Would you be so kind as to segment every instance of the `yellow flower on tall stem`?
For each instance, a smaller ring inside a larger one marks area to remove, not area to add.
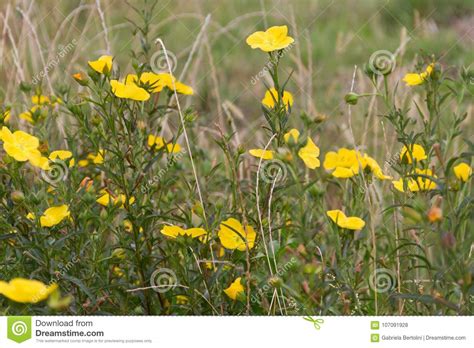
[[[258,31],[254,33],[247,37],[246,42],[252,49],[258,48],[265,52],[270,52],[283,49],[287,47],[294,42],[294,39],[288,35],[288,27],[285,25],[281,26],[274,26],[270,28],[265,31]]]
[[[21,303],[30,303],[34,304],[42,301],[48,298],[50,294],[54,292],[59,286],[55,283],[49,286],[37,280],[33,280],[22,278],[14,278],[8,282],[0,281],[0,294],[8,298],[13,301]]]

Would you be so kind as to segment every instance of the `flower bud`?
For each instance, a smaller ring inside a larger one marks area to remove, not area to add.
[[[19,191],[14,191],[11,193],[11,197],[12,201],[16,204],[19,204],[23,202],[25,198],[23,192]]]
[[[347,94],[346,94],[344,98],[346,103],[352,105],[356,105],[360,96],[358,94],[351,92]]]

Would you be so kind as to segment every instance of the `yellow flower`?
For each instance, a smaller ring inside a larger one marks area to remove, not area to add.
[[[331,220],[339,226],[339,227],[352,230],[358,230],[362,229],[365,225],[365,222],[361,218],[353,216],[348,217],[340,210],[329,210],[331,211],[327,211],[327,215],[331,218]]]
[[[4,123],[8,123],[11,117],[11,111],[12,110],[8,109],[4,111],[2,115],[3,121]]]
[[[174,144],[170,143],[166,144],[164,138],[160,136],[156,136],[152,134],[151,133],[148,137],[147,142],[148,146],[152,149],[156,151],[161,149],[162,148],[166,145],[166,150],[167,148],[168,153],[179,153],[181,150],[181,146],[178,144]]]
[[[38,95],[33,95],[31,98],[32,103],[36,105],[40,105],[49,104],[51,103],[50,99],[48,96]]]
[[[326,170],[333,170],[332,175],[337,178],[349,178],[353,176],[358,174],[360,166],[365,167],[363,157],[359,151],[346,149],[347,148],[340,148],[337,153],[331,151],[326,154],[325,159],[323,165]]]
[[[155,91],[160,91],[165,87],[173,91],[176,88],[176,92],[181,94],[188,95],[192,95],[193,91],[192,87],[186,85],[179,81],[173,76],[167,73],[160,73],[162,74],[157,74],[158,79],[158,83],[156,89],[155,87]],[[153,73],[148,73],[151,74]]]
[[[278,93],[275,88],[271,87],[270,90],[267,90],[264,97],[261,102],[262,102],[262,104],[271,109],[275,107],[275,100],[279,102],[280,95],[279,97]],[[293,97],[291,93],[284,90],[282,99],[287,109],[293,105]]]
[[[65,161],[69,159],[69,167],[71,167],[73,166],[75,161],[74,160],[72,157],[73,155],[71,151],[65,150],[55,150],[57,151],[52,151],[49,156],[49,159],[52,161],[58,160]]]
[[[116,195],[117,196],[113,196],[107,191],[102,189],[101,193],[102,195],[95,201],[103,206],[107,206],[111,203],[114,205],[120,206],[120,208],[123,208],[126,201],[126,195],[122,194]],[[134,197],[130,197],[128,202],[129,206],[135,202],[135,198]]]
[[[427,156],[424,149],[421,145],[415,144],[413,144],[413,145],[409,147],[409,151],[406,146],[403,146],[403,147],[400,153],[400,161],[403,161],[405,157],[407,161],[411,165],[413,158],[418,161],[419,161],[423,160],[427,158]]]
[[[68,159],[72,157],[72,152],[71,152],[67,150],[55,150],[57,151],[52,151],[49,156],[49,160],[53,160],[57,159],[64,160]]]
[[[307,167],[311,169],[314,169],[320,166],[320,162],[319,158],[320,150],[314,143],[310,137],[308,137],[307,140],[307,144],[299,150],[298,155],[304,162]]]
[[[34,166],[44,170],[50,170],[49,160],[48,158],[41,155],[41,153],[37,152],[33,153],[30,159],[29,158],[29,163]]]
[[[375,159],[374,159],[366,154],[364,154],[364,160],[366,164],[377,178],[381,180],[391,180],[392,178],[393,177],[384,174],[380,166]]]
[[[51,227],[56,225],[60,223],[65,218],[70,216],[70,213],[68,205],[60,205],[62,206],[57,206],[48,208],[43,214],[40,218],[40,223],[42,227]]]
[[[86,157],[91,160],[92,160],[94,164],[102,164],[104,161],[105,150],[100,149],[97,154],[90,154]],[[86,164],[84,161],[86,160],[81,160],[79,164],[81,166],[87,166],[88,162],[88,160]]]
[[[26,215],[26,218],[31,221],[34,221],[36,219],[36,215],[34,213],[30,212]]]
[[[3,127],[0,133],[0,140],[4,141],[3,147],[6,153],[17,161],[23,162],[29,160],[33,156],[39,155],[38,145],[39,147],[39,139],[25,132],[21,131],[16,131],[12,133],[7,127]]]
[[[407,86],[414,86],[419,85],[425,82],[426,80],[431,74],[433,70],[434,66],[434,64],[433,63],[428,66],[424,72],[420,73],[407,73],[403,79]]]
[[[254,33],[247,37],[246,42],[253,49],[258,48],[265,52],[271,52],[276,50],[280,50],[285,48],[294,42],[293,38],[287,35],[288,29],[286,25],[282,26],[274,26],[268,29],[264,32],[262,31],[258,31]]]
[[[294,128],[284,134],[284,139],[286,143],[289,143],[293,141],[295,143],[297,143],[299,138],[300,132],[296,129]]]
[[[112,70],[112,64],[113,56],[103,55],[98,60],[94,61],[90,61],[88,62],[89,66],[97,72],[106,74]]]
[[[224,293],[231,299],[235,301],[239,295],[240,294],[244,294],[244,288],[242,284],[241,283],[241,277],[239,277],[235,279],[235,280],[229,287],[224,290]]]
[[[461,163],[456,166],[453,169],[454,172],[456,177],[460,180],[464,182],[467,182],[469,178],[472,174],[472,168],[466,163]]]
[[[241,223],[237,220],[233,218],[229,218],[220,224],[220,229],[218,233],[218,236],[222,245],[227,249],[233,250],[236,249],[240,251],[245,251],[248,244],[248,249],[253,249],[256,237],[256,233],[252,226],[248,225],[244,228]]]
[[[437,187],[436,183],[428,178],[423,177],[426,176],[436,178],[436,174],[435,176],[430,169],[422,169],[416,168],[415,171],[410,174],[414,176],[414,178],[411,177],[407,179],[407,187],[411,192],[415,192],[436,189]],[[392,182],[394,188],[401,192],[405,192],[404,189],[404,182],[403,178],[399,178],[401,179]],[[422,176],[416,176],[418,175],[424,175]]]
[[[48,298],[51,293],[55,291],[58,287],[56,282],[49,286],[39,281],[21,278],[15,278],[8,282],[0,281],[0,294],[16,302],[23,303],[36,303],[44,300]]]
[[[189,301],[189,297],[184,295],[177,295],[176,298],[176,304],[180,305],[184,305],[188,303]]]
[[[260,158],[264,160],[269,160],[273,159],[274,156],[273,155],[274,152],[270,150],[256,149],[251,149],[250,151],[249,149],[249,154],[255,157]]]
[[[120,98],[129,99],[137,101],[145,101],[149,99],[151,95],[144,89],[139,87],[135,84],[131,83],[128,84],[122,83],[116,80],[111,80],[110,83],[114,95]]]
[[[179,236],[185,236],[193,238],[199,238],[202,242],[204,237],[208,236],[207,235],[207,231],[202,228],[194,228],[184,229],[178,226],[170,225],[165,225],[161,231],[162,234],[169,237],[173,239],[177,238]]]

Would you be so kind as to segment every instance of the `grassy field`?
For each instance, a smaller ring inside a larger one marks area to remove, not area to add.
[[[471,315],[474,307],[474,245],[472,181],[474,66],[474,5],[468,0],[442,1],[415,0],[395,1],[268,1],[118,1],[11,1],[0,4],[0,124],[0,314],[273,315]]]

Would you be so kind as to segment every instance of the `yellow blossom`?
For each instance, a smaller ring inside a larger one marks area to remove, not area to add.
[[[40,223],[42,227],[51,227],[56,225],[60,223],[65,218],[70,216],[70,213],[68,205],[63,205],[59,206],[51,207],[44,211],[43,215],[40,218]]]
[[[427,156],[424,149],[421,145],[417,144],[414,144],[408,148],[404,145],[400,153],[400,159],[402,162],[405,158],[407,162],[411,164],[413,160],[413,158],[418,161],[421,161],[427,158]]]
[[[49,286],[39,281],[21,278],[15,278],[10,280],[10,282],[0,281],[0,294],[16,302],[23,303],[36,303],[44,300],[48,298],[50,294],[56,290],[58,286],[57,286],[56,282]]]
[[[314,143],[310,137],[308,137],[307,140],[307,144],[298,151],[298,155],[304,162],[307,167],[311,169],[314,169],[320,166],[320,162],[319,158],[320,150]]]
[[[426,80],[431,74],[433,71],[434,65],[433,63],[429,65],[428,66],[424,72],[420,73],[407,73],[403,79],[407,86],[414,86],[419,85],[425,82]]]
[[[181,150],[181,146],[178,144],[166,143],[163,137],[150,134],[148,137],[147,142],[148,146],[152,149],[156,151],[161,149],[162,148],[166,145],[167,152],[170,153],[179,153]]]
[[[329,151],[331,152],[326,153],[325,158],[323,165],[326,170],[332,170],[332,175],[337,178],[348,178],[358,174],[360,166],[363,165],[363,157],[359,152],[355,150],[350,150],[345,148],[341,148],[336,152]]]
[[[101,192],[101,196],[95,201],[103,206],[107,206],[111,203],[116,206],[120,206],[120,208],[123,208],[126,201],[126,195],[122,194],[117,195],[113,196],[107,191],[106,190],[102,190]],[[135,202],[135,198],[134,197],[130,197],[128,202],[129,206]]]
[[[437,187],[436,183],[428,178],[424,177],[425,176],[436,178],[430,169],[422,169],[416,168],[414,172],[411,173],[412,177],[407,178],[407,187],[409,191],[414,192],[437,189],[435,188]],[[404,182],[403,178],[398,179],[400,180],[392,181],[394,188],[401,192],[405,192],[404,187]]]
[[[294,128],[284,134],[284,139],[286,143],[290,143],[292,142],[297,143],[299,138],[300,132],[296,129]]]
[[[103,55],[98,60],[94,61],[90,61],[88,62],[89,66],[97,72],[106,74],[112,70],[112,64],[113,56]]]
[[[264,160],[269,160],[273,159],[274,155],[273,157],[274,152],[270,150],[258,149],[251,149],[250,151],[249,149],[249,154],[255,157],[260,158]]]
[[[151,95],[144,89],[139,87],[135,84],[132,83],[128,84],[123,83],[116,80],[111,80],[110,83],[114,95],[120,98],[129,99],[137,101],[145,101],[149,99]]]
[[[294,42],[293,38],[287,35],[288,33],[288,29],[286,25],[282,26],[274,26],[270,28],[265,31],[258,31],[254,33],[247,37],[246,42],[253,49],[258,48],[265,52],[270,52],[283,49],[287,47]]]
[[[467,182],[469,178],[472,174],[472,168],[466,163],[460,163],[453,168],[456,178],[464,182]]]
[[[353,216],[348,217],[340,210],[329,210],[331,211],[327,211],[327,214],[333,222],[337,224],[339,227],[352,230],[358,230],[362,229],[365,225],[365,222],[361,218]]]
[[[235,280],[229,287],[224,290],[224,293],[231,299],[235,301],[238,297],[240,294],[244,294],[244,288],[242,284],[241,283],[241,277],[239,277],[235,279]]]
[[[202,242],[203,238],[203,237],[207,236],[207,231],[202,228],[194,228],[184,229],[178,226],[170,225],[165,225],[161,231],[162,234],[169,237],[174,239],[178,237],[179,236],[185,236],[193,238],[199,238]]]
[[[256,237],[256,233],[252,226],[246,224],[245,229],[239,221],[233,218],[229,218],[220,224],[220,229],[218,232],[218,236],[222,245],[227,249],[233,250],[236,249],[240,251],[244,251],[248,248],[249,249],[253,249]]]
[[[91,160],[92,160],[94,164],[102,164],[104,161],[105,150],[100,149],[97,154],[90,154],[86,157]],[[79,165],[81,166],[85,166],[89,163],[82,162],[85,160],[81,160]]]
[[[261,102],[265,106],[270,109],[275,107],[275,100],[279,101],[280,97],[277,92],[275,88],[274,89],[273,87],[266,91],[266,92],[264,97]],[[283,97],[282,99],[284,104],[286,108],[287,109],[293,105],[293,96],[290,92],[284,91],[283,92]]]

